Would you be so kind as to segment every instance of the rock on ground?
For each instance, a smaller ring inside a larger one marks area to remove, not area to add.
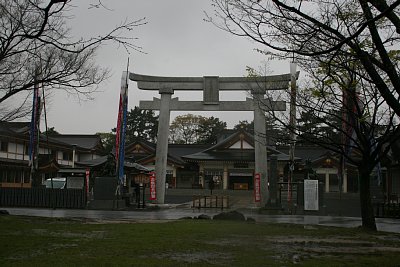
[[[223,212],[214,216],[213,217],[214,220],[227,220],[240,221],[244,221],[246,220],[245,216],[241,213],[237,211],[231,211],[227,212]]]

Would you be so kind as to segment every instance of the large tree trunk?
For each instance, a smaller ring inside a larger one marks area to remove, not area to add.
[[[375,220],[374,212],[371,200],[370,187],[370,172],[366,171],[365,172],[365,168],[359,168],[360,177],[359,181],[360,185],[360,202],[362,222],[362,227],[369,230],[377,231]]]

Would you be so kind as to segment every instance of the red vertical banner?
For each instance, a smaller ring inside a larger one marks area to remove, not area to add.
[[[90,170],[88,169],[87,168],[85,172],[86,188],[86,196],[89,197],[89,184]]]
[[[254,196],[255,202],[260,202],[261,200],[261,177],[260,173],[255,173],[254,178]]]
[[[127,116],[128,94],[128,72],[123,72],[121,83],[120,97],[118,115],[117,125],[116,132],[116,148],[115,152],[116,166],[116,173],[119,180],[119,185],[122,187],[124,184],[125,174],[124,176],[125,148],[125,140],[126,134]]]
[[[155,172],[151,172],[150,175],[150,180],[149,178],[150,186],[150,200],[156,200],[156,176]]]

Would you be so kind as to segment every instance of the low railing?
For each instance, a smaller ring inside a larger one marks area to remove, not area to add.
[[[229,196],[222,195],[194,195],[193,197],[192,204],[192,208],[197,208],[199,209],[204,208],[218,208],[222,210],[225,209],[229,208]]]
[[[278,197],[281,205],[282,204],[286,204],[290,202],[292,203],[290,204],[298,204],[298,190],[299,184],[296,182],[290,183],[290,184],[286,182],[279,182],[278,184],[277,182],[278,188]]]
[[[84,189],[60,189],[38,188],[0,188],[0,206],[17,207],[29,207],[52,208],[66,208],[79,209],[86,208],[86,195]]]
[[[400,218],[400,204],[398,203],[375,203],[374,206],[375,217],[380,218]]]

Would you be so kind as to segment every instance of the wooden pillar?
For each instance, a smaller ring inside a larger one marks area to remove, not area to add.
[[[224,190],[228,189],[228,164],[226,163],[224,163],[223,168],[224,166],[223,175],[223,188]]]
[[[200,162],[199,165],[199,171],[200,177],[199,182],[202,186],[203,190],[205,187],[205,180],[204,176],[205,178],[204,168],[204,164]]]
[[[329,183],[330,178],[329,180],[329,172],[325,172],[325,192],[329,192],[330,188]]]

